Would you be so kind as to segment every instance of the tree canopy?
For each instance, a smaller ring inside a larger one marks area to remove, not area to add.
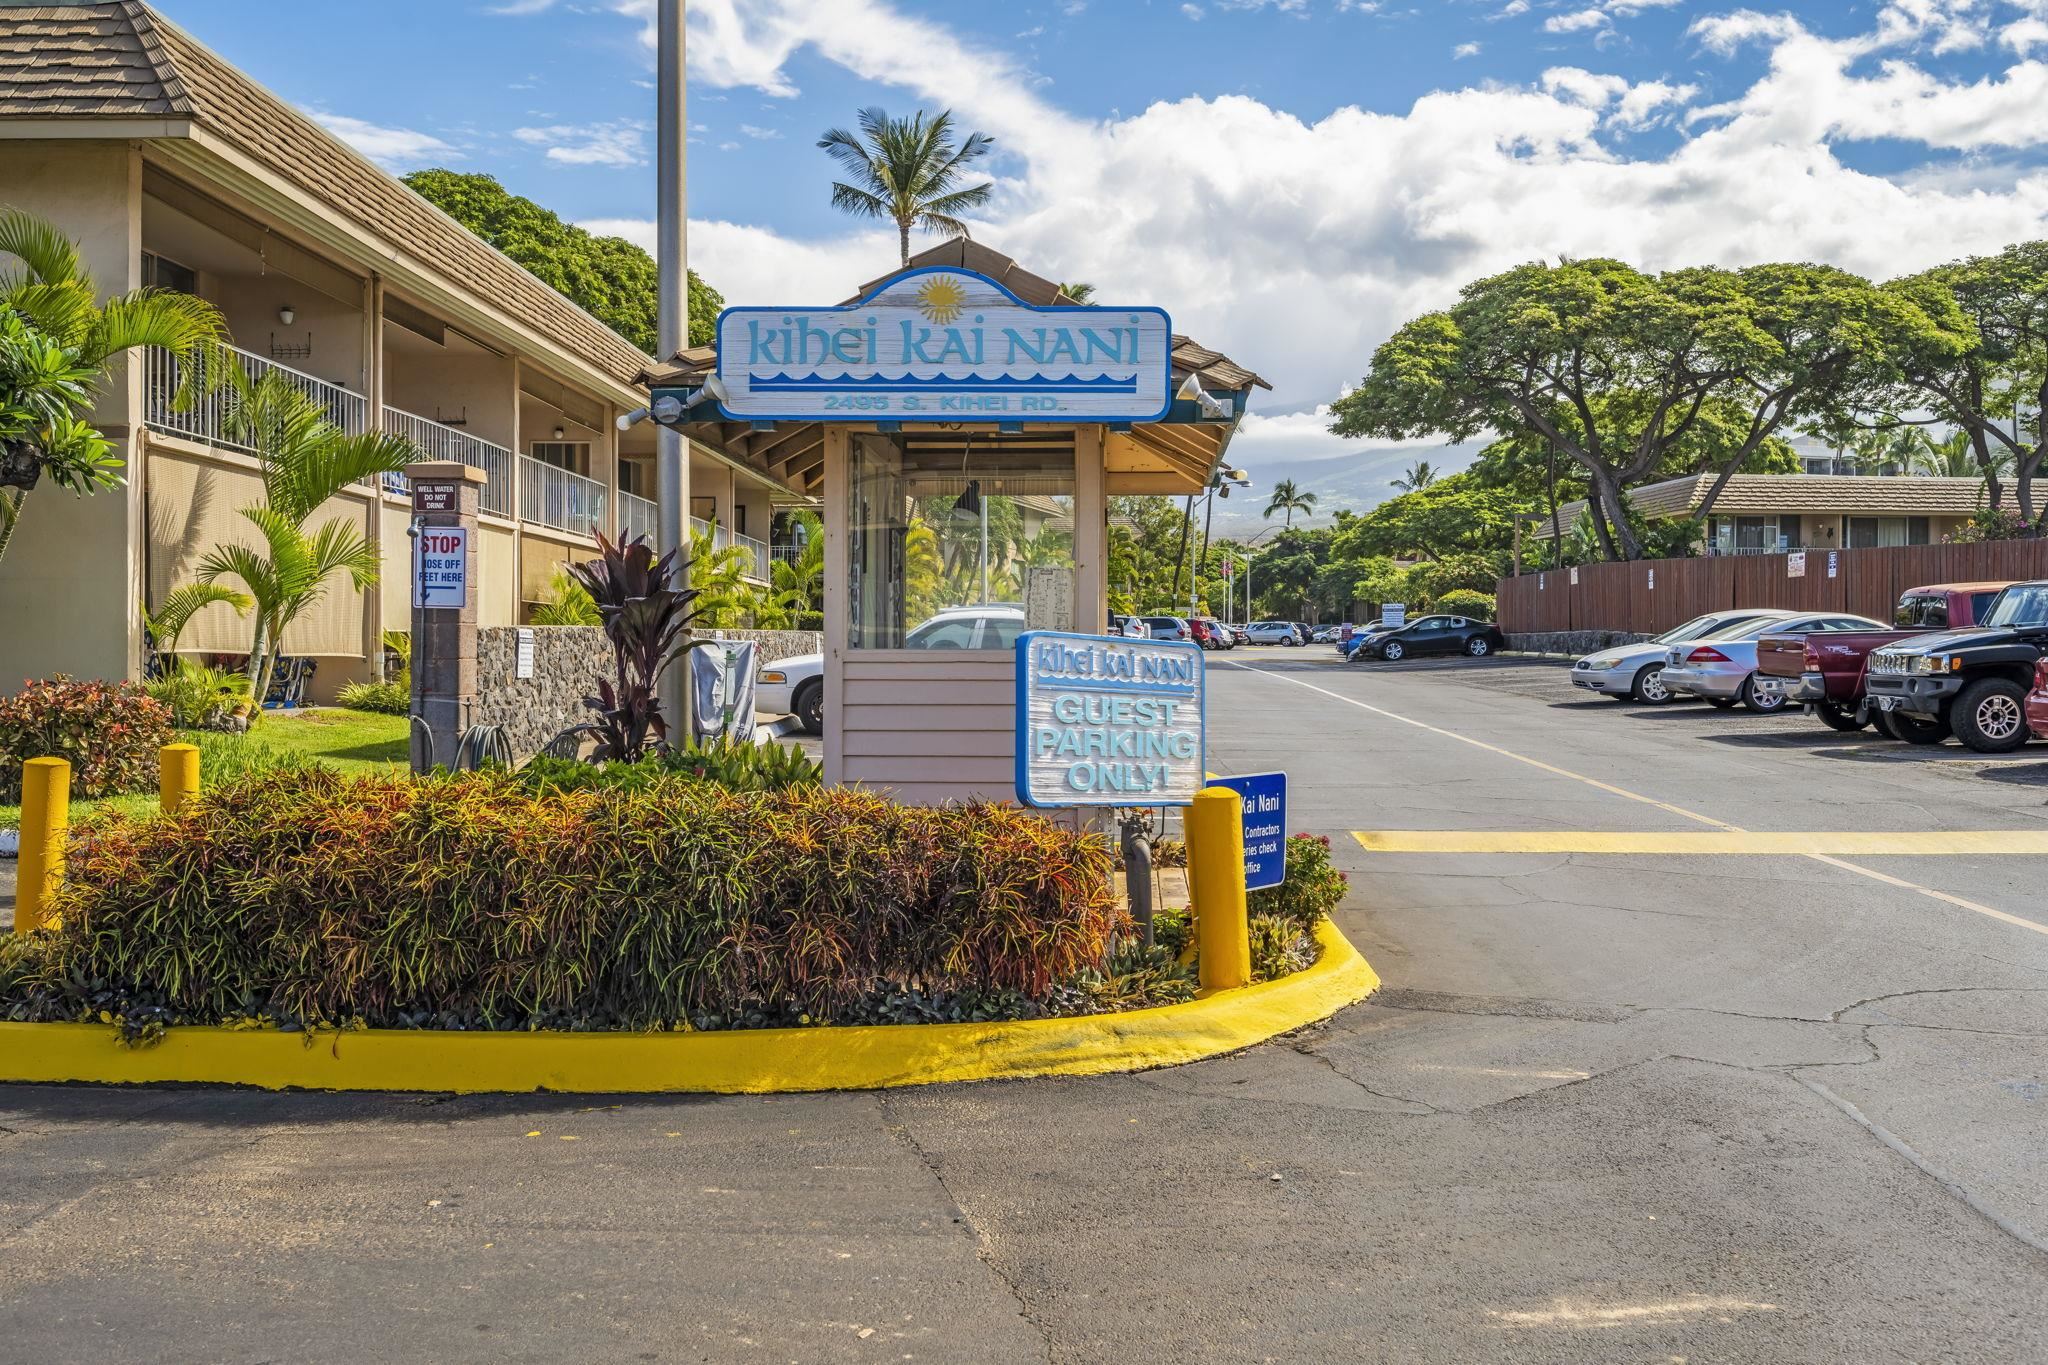
[[[491,175],[429,168],[405,176],[406,185],[643,351],[653,354],[658,342],[658,266],[651,254],[623,238],[594,235],[527,198],[512,194]],[[725,304],[721,295],[692,271],[688,275],[689,341],[692,346],[709,345],[713,337],[716,317]]]

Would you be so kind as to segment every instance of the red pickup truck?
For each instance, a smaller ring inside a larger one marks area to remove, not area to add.
[[[2006,582],[1936,584],[1905,591],[1894,614],[1896,630],[1813,634],[1765,635],[1758,642],[1758,691],[1779,690],[1788,701],[1802,704],[1833,730],[1855,731],[1875,720],[1880,732],[1912,743],[1937,743],[1947,737],[1943,726],[1901,713],[1872,713],[1864,704],[1864,675],[1869,654],[1881,646],[1931,632],[1978,624]]]

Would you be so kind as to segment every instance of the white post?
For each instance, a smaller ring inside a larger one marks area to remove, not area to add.
[[[686,102],[685,0],[658,0],[659,34],[657,148],[658,202],[657,247],[658,273],[658,361],[668,364],[687,343],[688,319],[685,168],[687,133]],[[689,496],[686,442],[680,432],[666,425],[657,429],[657,492],[656,552],[678,551],[687,582],[685,515]],[[674,734],[688,733],[686,671],[671,667],[664,676],[660,690],[661,708]]]

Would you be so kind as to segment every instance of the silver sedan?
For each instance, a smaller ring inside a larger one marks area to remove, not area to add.
[[[1674,698],[1662,678],[1671,645],[1723,634],[1766,618],[1781,619],[1795,614],[1783,609],[1744,609],[1711,613],[1697,617],[1644,643],[1618,646],[1595,652],[1577,661],[1570,676],[1574,686],[1610,696],[1651,705],[1667,704]]]
[[[1298,646],[1303,643],[1293,623],[1282,621],[1258,621],[1245,628],[1248,643],[1258,645]]]
[[[1696,696],[1724,709],[1740,702],[1750,710],[1767,713],[1783,709],[1789,703],[1782,689],[1760,690],[1756,682],[1758,640],[1765,634],[1807,634],[1834,631],[1885,630],[1885,626],[1865,618],[1828,612],[1783,616],[1756,622],[1721,636],[1673,645],[1667,649],[1662,681],[1673,693]]]

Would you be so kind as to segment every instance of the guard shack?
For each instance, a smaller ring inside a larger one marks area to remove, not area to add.
[[[1197,494],[1209,487],[1254,387],[1270,387],[1255,374],[1173,332],[1168,312],[1153,305],[1083,305],[999,253],[963,238],[931,249],[842,305],[730,308],[720,316],[715,346],[688,350],[648,376],[653,417],[720,455],[759,470],[814,500],[824,523],[825,780],[861,785],[912,803],[1013,796],[1017,684],[1014,640],[1026,630],[1104,631],[1107,625],[1109,496]]]

